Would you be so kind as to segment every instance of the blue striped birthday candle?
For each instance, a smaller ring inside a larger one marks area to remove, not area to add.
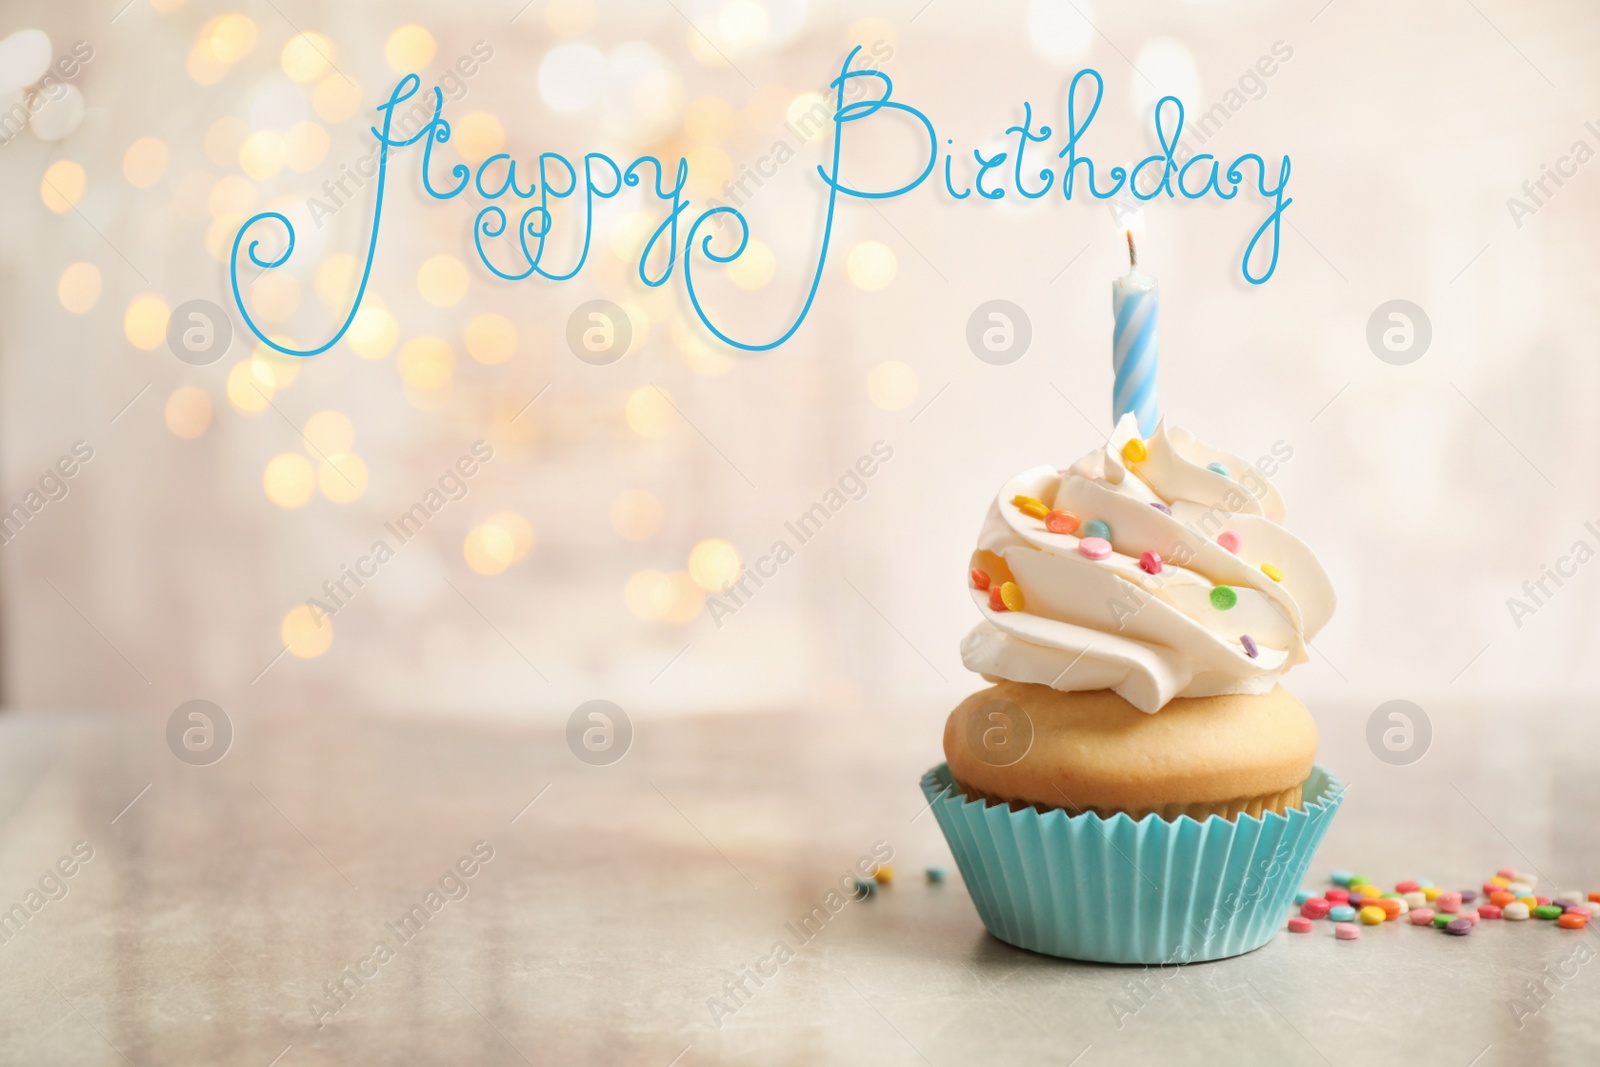
[[[1155,433],[1159,419],[1157,388],[1158,355],[1157,334],[1158,312],[1158,288],[1154,278],[1139,271],[1131,232],[1128,237],[1130,255],[1130,271],[1113,282],[1114,350],[1113,426],[1128,412],[1135,411],[1141,435],[1148,438]]]

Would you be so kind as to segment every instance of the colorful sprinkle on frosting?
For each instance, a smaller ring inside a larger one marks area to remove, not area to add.
[[[1052,510],[1043,518],[1047,531],[1058,534],[1073,534],[1079,529],[1080,521],[1076,516],[1069,512]]]
[[[1048,515],[1051,509],[1041,501],[1035,498],[1019,494],[1013,498],[1012,503],[1018,510],[1031,517],[1043,520]]]

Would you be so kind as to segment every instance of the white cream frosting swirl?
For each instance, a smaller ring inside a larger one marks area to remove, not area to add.
[[[1162,424],[1144,443],[1148,456],[1132,465],[1123,459],[1123,446],[1139,434],[1133,415],[1123,417],[1105,448],[1089,453],[1064,472],[1040,466],[1008,481],[988,513],[970,566],[991,576],[994,586],[1013,580],[1023,596],[1021,611],[992,610],[989,594],[973,586],[973,596],[985,618],[962,642],[963,662],[987,678],[1042,684],[1069,691],[1110,688],[1144,712],[1156,712],[1174,697],[1267,692],[1286,669],[1307,659],[1306,645],[1327,622],[1336,604],[1330,581],[1311,550],[1282,528],[1283,501],[1254,464],[1203,445],[1185,431]],[[1112,555],[1098,562],[1079,553],[1080,534],[1056,534],[1012,503],[1020,494],[1087,522],[1097,519],[1110,526]],[[1238,600],[1229,610],[1215,608],[1210,595],[1219,585],[1233,588]],[[1159,574],[1141,568],[1140,555],[1154,550],[1163,562]],[[1217,542],[1227,530],[1238,536],[1237,553]],[[1282,574],[1281,581],[1268,576],[1264,564]],[[1255,644],[1256,656],[1248,654],[1245,635]]]

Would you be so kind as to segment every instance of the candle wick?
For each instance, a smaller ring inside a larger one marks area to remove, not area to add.
[[[1133,235],[1131,229],[1125,231],[1130,259],[1130,269],[1137,268],[1137,257],[1136,248]]]

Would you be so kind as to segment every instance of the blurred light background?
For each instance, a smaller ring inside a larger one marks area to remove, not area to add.
[[[1162,281],[1162,398],[1169,419],[1245,457],[1292,446],[1279,478],[1292,530],[1320,552],[1341,594],[1341,609],[1291,683],[1311,705],[1365,712],[1386,699],[1593,697],[1600,576],[1582,569],[1518,627],[1506,603],[1581,538],[1600,548],[1600,493],[1585,462],[1600,446],[1595,300],[1600,167],[1584,163],[1519,220],[1506,205],[1582,140],[1599,148],[1599,10],[1575,0],[1526,5],[1031,0],[994,5],[773,0],[510,0],[476,3],[142,0],[72,5],[10,0],[0,12],[0,266],[0,472],[9,509],[82,440],[94,452],[1,548],[5,699],[11,706],[167,709],[195,696],[238,708],[564,718],[578,702],[604,696],[638,715],[915,704],[934,721],[980,681],[960,666],[957,642],[975,620],[962,575],[984,509],[1006,476],[1038,463],[1068,464],[1109,430],[1110,283],[1127,259],[1107,205],[1086,200],[954,202],[935,183],[887,203],[844,202],[816,308],[795,339],[768,355],[742,355],[710,339],[687,305],[681,279],[650,290],[633,273],[660,206],[632,191],[598,207],[591,261],[572,282],[500,282],[476,260],[472,201],[430,202],[411,151],[397,153],[371,292],[347,339],[319,358],[280,358],[236,327],[224,358],[187,366],[166,345],[169,312],[190,299],[228,304],[226,257],[244,218],[270,208],[294,219],[300,242],[289,264],[250,285],[249,306],[277,335],[319,345],[347,312],[371,218],[373,186],[347,177],[371,151],[373,110],[405,71],[445,90],[454,133],[435,166],[551,151],[688,159],[694,215],[747,175],[751,249],[704,284],[717,322],[763,341],[791,322],[815,263],[832,126],[805,123],[850,46],[860,45],[964,157],[1001,147],[1024,104],[1059,128],[1067,80],[1085,65],[1105,74],[1106,98],[1090,139],[1097,161],[1125,163],[1156,149],[1151,110],[1166,91],[1211,117],[1205,151],[1294,158],[1282,259],[1270,283],[1247,286],[1237,262],[1265,212],[1257,199],[1150,204],[1141,262]],[[980,362],[965,343],[968,316],[989,299],[1012,300],[1031,318],[1032,347],[1006,367]],[[1407,367],[1380,362],[1365,340],[1373,309],[1395,298],[1416,302],[1433,323],[1430,350]],[[602,298],[626,309],[634,332],[626,357],[602,367],[576,359],[565,338],[575,308]],[[904,173],[911,141],[887,125],[847,137],[847,169],[864,185]],[[805,545],[786,530],[881,440],[893,455]],[[482,440],[494,454],[409,542],[386,530]],[[782,539],[795,553],[736,612],[712,614],[709,598]],[[396,551],[329,619],[306,608],[383,539]]]

